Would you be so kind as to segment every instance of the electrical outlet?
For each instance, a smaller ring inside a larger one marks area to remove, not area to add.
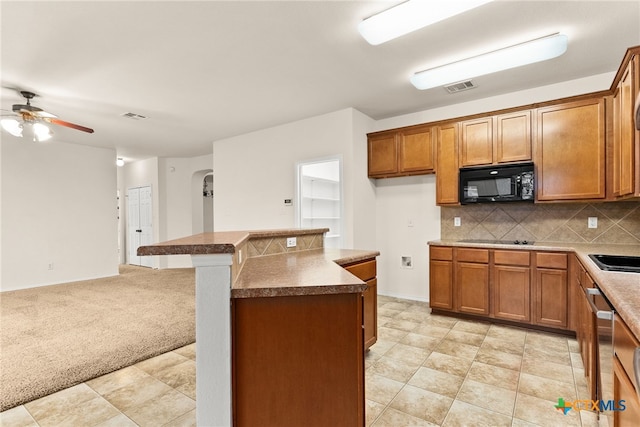
[[[287,248],[296,247],[297,243],[297,238],[295,237],[290,237],[286,239],[286,244]]]
[[[461,225],[461,218],[459,217],[454,217],[454,226],[456,227],[460,227]]]
[[[238,254],[238,264],[242,264],[242,249],[239,249]]]
[[[596,217],[588,217],[588,228],[589,228],[593,229],[598,228],[598,218]]]

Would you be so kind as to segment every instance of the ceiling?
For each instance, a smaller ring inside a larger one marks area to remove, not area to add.
[[[379,119],[598,74],[616,71],[627,48],[640,44],[640,1],[497,1],[378,46],[368,45],[355,29],[361,20],[400,1],[43,1],[0,1],[2,109],[11,110],[11,105],[24,102],[15,89],[32,90],[39,95],[32,103],[64,120],[96,129],[93,135],[55,125],[53,140],[116,149],[118,156],[130,160],[152,157],[188,157],[211,153],[213,141],[349,107]],[[408,81],[413,72],[559,31],[569,35],[568,51],[557,59],[473,79],[478,88],[450,95],[442,87],[419,92]],[[22,141],[2,131],[2,144]],[[148,117],[143,120],[131,120],[121,116],[130,112]]]

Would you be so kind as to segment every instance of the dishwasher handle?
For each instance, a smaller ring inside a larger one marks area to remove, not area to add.
[[[599,289],[595,288],[584,288],[584,292],[588,302],[597,318],[607,320],[613,320],[613,311],[600,310],[596,306],[592,298],[590,298],[591,295],[602,296],[602,294]]]

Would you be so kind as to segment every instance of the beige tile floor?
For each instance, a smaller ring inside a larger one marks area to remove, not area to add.
[[[379,296],[379,340],[366,355],[366,389],[367,425],[396,427],[411,426],[597,426],[595,413],[570,411],[565,416],[554,407],[560,397],[568,401],[587,397],[584,371],[575,339],[558,335],[428,314],[428,306],[424,303]],[[195,426],[195,345],[190,345],[0,413],[0,425],[4,427],[25,426]]]

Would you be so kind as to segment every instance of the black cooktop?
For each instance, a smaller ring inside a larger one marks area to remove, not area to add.
[[[491,244],[514,245],[530,245],[534,244],[534,241],[522,240],[501,240],[479,239],[465,239],[458,242],[467,243],[476,243]]]

